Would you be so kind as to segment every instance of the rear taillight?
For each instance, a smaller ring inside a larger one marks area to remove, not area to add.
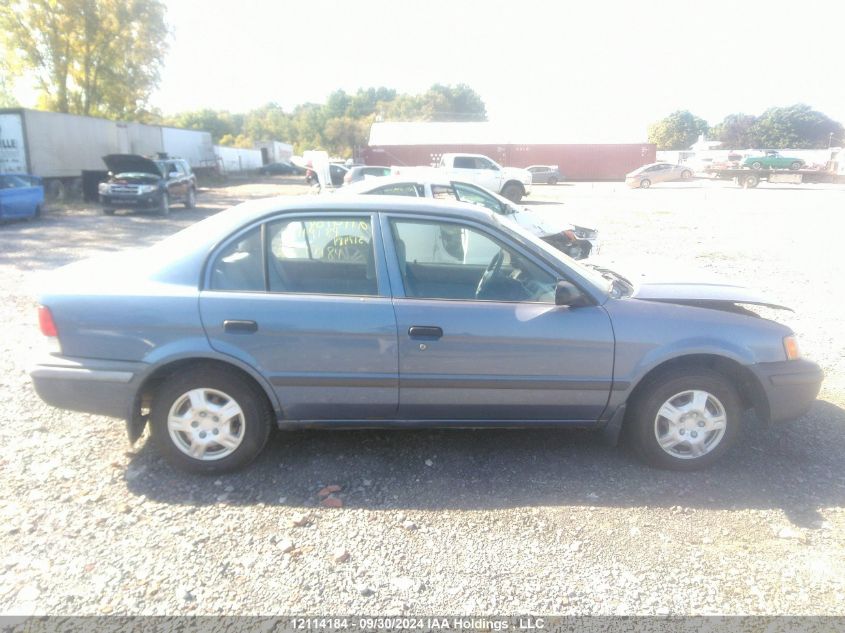
[[[38,313],[39,326],[42,334],[48,337],[57,337],[58,335],[57,329],[51,312],[49,308],[45,306],[39,306]]]

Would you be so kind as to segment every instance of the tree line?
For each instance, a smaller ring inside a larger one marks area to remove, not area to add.
[[[401,94],[387,87],[360,89],[352,95],[340,90],[333,92],[324,103],[305,103],[287,112],[275,102],[242,114],[207,109],[168,116],[149,106],[149,97],[158,84],[170,36],[165,4],[158,0],[7,0],[0,2],[0,107],[15,105],[11,89],[12,79],[25,74],[35,80],[39,94],[36,107],[45,110],[122,119],[211,131],[215,143],[249,148],[259,140],[280,140],[293,143],[298,153],[306,149],[324,149],[335,155],[350,157],[354,147],[365,144],[374,120],[433,121],[486,121],[486,108],[480,96],[467,85],[451,86],[436,84],[421,94]]]
[[[769,108],[759,115],[739,113],[729,114],[719,123],[712,127],[703,119],[686,110],[676,111],[648,127],[648,141],[656,144],[658,150],[686,150],[702,135],[721,142],[726,149],[821,149],[845,144],[843,125],[823,113],[815,110],[811,106],[799,103],[790,106]]]
[[[207,109],[160,118],[163,124],[210,131],[215,143],[237,147],[251,148],[257,140],[279,140],[292,143],[297,153],[310,149],[322,149],[340,157],[351,157],[355,147],[366,145],[373,121],[485,121],[487,117],[485,103],[472,88],[463,84],[455,86],[436,84],[424,92],[416,95],[403,94],[386,87],[360,89],[352,95],[340,89],[330,94],[324,104],[310,103],[298,105],[287,113],[280,105],[272,103],[245,113],[236,113]]]

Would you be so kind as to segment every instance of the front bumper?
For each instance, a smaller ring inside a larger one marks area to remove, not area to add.
[[[103,207],[118,209],[156,209],[161,206],[162,198],[159,192],[140,195],[112,195],[100,194],[100,202]]]
[[[816,363],[806,360],[794,360],[758,364],[750,366],[763,389],[769,408],[769,421],[774,422],[784,422],[799,418],[808,410],[818,394],[824,376],[822,370]]]
[[[140,376],[147,364],[137,362],[84,359],[47,355],[30,366],[29,371],[36,392],[47,404],[59,408],[125,419],[129,416],[135,397]]]

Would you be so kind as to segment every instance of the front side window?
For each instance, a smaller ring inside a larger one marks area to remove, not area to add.
[[[270,291],[281,292],[357,295],[377,295],[377,284],[371,222],[369,217],[347,217],[327,216],[323,217],[278,220],[268,224],[268,278]]]
[[[407,220],[392,220],[391,227],[398,266],[402,277],[406,296],[414,298],[517,302],[524,301],[554,303],[556,279],[519,252],[481,231],[468,226],[447,222]]]
[[[478,169],[494,170],[498,169],[494,163],[486,158],[478,157],[476,160]]]
[[[457,183],[453,183],[454,189],[458,200],[475,204],[482,206],[498,214],[505,214],[506,211],[502,203],[494,197],[480,189],[468,185]]]

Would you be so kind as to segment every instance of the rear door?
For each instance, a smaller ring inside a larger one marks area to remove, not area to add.
[[[471,223],[396,214],[382,224],[387,251],[398,328],[400,393],[399,416],[405,420],[479,421],[595,421],[606,406],[612,381],[614,341],[609,317],[600,306],[572,308],[554,306],[555,273],[501,235]]]
[[[398,404],[398,367],[396,325],[375,214],[333,212],[283,216],[236,236],[212,257],[205,288],[200,295],[201,316],[211,345],[220,352],[230,354],[255,367],[270,381],[288,420],[374,420],[395,418]]]

